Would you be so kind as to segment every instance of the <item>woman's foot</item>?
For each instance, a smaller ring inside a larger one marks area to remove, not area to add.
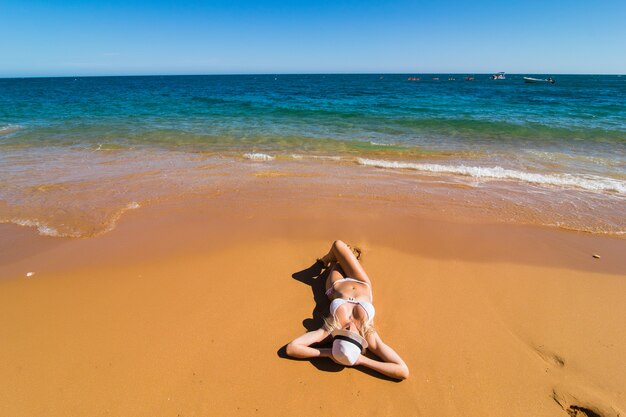
[[[328,268],[332,263],[333,262],[332,255],[329,253],[320,258],[317,258],[316,261],[321,264],[323,268]]]

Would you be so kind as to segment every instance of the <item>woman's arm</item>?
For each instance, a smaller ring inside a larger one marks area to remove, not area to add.
[[[311,344],[318,343],[325,339],[330,333],[322,328],[309,332],[295,339],[287,345],[286,350],[287,355],[297,358],[331,357],[331,348],[316,348],[310,347]]]
[[[382,361],[371,359],[363,355],[362,354],[355,365],[362,365],[393,378],[403,380],[409,377],[409,370],[407,366],[400,356],[389,346],[384,343],[376,331],[370,336],[368,338],[368,349],[378,356]]]

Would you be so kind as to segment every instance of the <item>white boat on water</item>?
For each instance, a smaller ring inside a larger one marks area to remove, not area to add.
[[[506,79],[505,74],[505,72],[499,72],[499,73],[491,75],[490,78],[494,80],[502,80]]]
[[[525,83],[547,83],[554,84],[555,82],[555,80],[551,77],[546,78],[548,79],[541,79],[530,77],[523,77]]]

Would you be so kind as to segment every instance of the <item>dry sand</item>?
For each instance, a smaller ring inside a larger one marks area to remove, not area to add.
[[[347,199],[291,199],[277,186],[269,186],[218,199],[197,198],[175,203],[164,202],[127,213],[111,233],[91,239],[45,238],[26,228],[0,224],[0,416],[320,416],[562,416],[575,415],[626,416],[626,240],[529,226],[477,224],[411,215],[382,201]],[[410,367],[410,379],[398,383],[358,368],[342,368],[328,360],[298,361],[283,357],[284,344],[319,323],[318,311],[326,306],[319,294],[321,282],[315,260],[337,238],[363,247],[365,267],[372,279],[377,309],[376,327],[385,341],[397,350]]]

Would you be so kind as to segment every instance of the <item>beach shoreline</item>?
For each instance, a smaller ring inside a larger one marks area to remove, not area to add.
[[[623,332],[626,261],[622,256],[626,242],[622,239],[535,226],[456,220],[443,211],[439,217],[420,214],[405,202],[371,198],[341,198],[327,183],[306,188],[308,197],[295,193],[290,181],[265,181],[239,187],[236,192],[164,201],[127,212],[112,231],[91,239],[55,238],[37,235],[36,229],[0,224],[0,315],[3,343],[0,347],[0,409],[3,415],[204,415],[313,415],[351,412],[360,415],[567,416],[567,410],[587,409],[603,416],[616,416],[626,408],[623,389],[625,344]],[[411,369],[411,378],[398,384],[355,369],[342,369],[328,361],[293,361],[282,357],[281,348],[321,318],[311,314],[316,306],[311,287],[297,278],[316,274],[314,261],[335,238],[363,247],[365,267],[373,281],[377,310],[376,326],[383,338],[401,354]],[[345,396],[359,400],[346,404]]]
[[[516,225],[538,225],[625,238],[624,196],[618,192],[571,188],[549,183],[536,184],[504,177],[478,176],[436,171],[441,166],[421,163],[396,166],[369,166],[352,157],[315,155],[280,157],[262,153],[232,155],[149,149],[144,150],[103,152],[88,150],[74,150],[71,155],[62,150],[46,150],[32,160],[53,156],[59,166],[51,176],[42,171],[31,177],[28,169],[18,170],[22,174],[9,183],[0,202],[0,223],[34,227],[43,236],[84,238],[99,236],[114,230],[118,221],[133,211],[147,206],[191,200],[199,196],[228,201],[235,194],[242,193],[263,198],[263,190],[282,190],[273,198],[301,200],[329,199],[345,204],[374,201],[402,214],[412,212],[417,216],[455,219],[460,222],[505,223]],[[427,172],[411,169],[413,165],[436,170]],[[18,167],[22,157],[15,157],[13,165]],[[507,171],[497,167],[494,172]]]

